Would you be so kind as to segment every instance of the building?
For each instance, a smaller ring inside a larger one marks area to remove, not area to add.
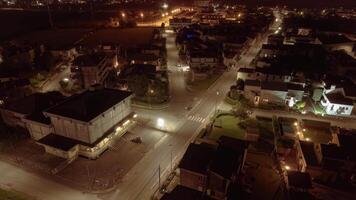
[[[109,74],[110,70],[114,69],[115,66],[117,66],[117,56],[114,54],[94,53],[92,54],[87,54],[79,56],[73,61],[73,66],[71,67],[71,71],[76,74],[82,84],[84,88],[88,88],[93,85],[98,84],[106,85],[106,80]]]
[[[192,24],[192,19],[190,18],[171,18],[173,19],[169,19],[169,26],[174,29],[179,29],[185,27],[186,27]]]
[[[331,115],[350,115],[352,114],[354,102],[351,98],[345,97],[345,93],[343,89],[341,88],[337,88],[339,89],[329,90],[330,91],[325,90],[322,97],[321,101],[321,105],[324,107],[326,114]]]
[[[230,137],[222,136],[219,140],[219,144],[209,168],[209,178],[208,195],[214,199],[225,199],[228,197],[230,188],[233,184],[238,183],[238,179],[239,177],[246,158],[247,150],[248,143],[244,141],[231,138]]]
[[[219,139],[217,146],[201,143],[203,144],[190,144],[179,166],[180,172],[180,185],[184,187],[189,188],[202,193],[201,196],[205,198],[207,196],[213,199],[223,200],[228,198],[230,194],[231,188],[239,184],[239,177],[245,161],[247,151],[248,143],[244,141],[224,136]]]
[[[208,180],[208,168],[213,156],[214,149],[206,145],[202,144],[194,144],[190,144],[181,161],[179,165],[180,173],[180,185],[202,192],[206,192]]]
[[[131,99],[132,93],[113,89],[101,88],[91,88],[91,89],[79,94],[69,97],[64,101],[48,109],[43,112],[44,116],[50,119],[51,125],[54,131],[37,141],[38,144],[44,146],[46,151],[51,154],[71,160],[76,158],[79,155],[94,159],[107,149],[108,145],[114,136],[122,135],[125,129],[131,122],[129,118],[131,113]]]
[[[203,70],[209,70],[218,66],[218,57],[216,53],[214,52],[209,51],[205,50],[207,51],[194,52],[190,52],[188,55],[188,64],[192,70],[198,70],[196,71]]]
[[[304,88],[302,85],[277,81],[269,81],[249,80],[245,80],[244,93],[245,97],[252,101],[256,104],[263,103],[273,103],[277,104],[286,105],[293,107],[296,102],[301,101],[304,95]]]

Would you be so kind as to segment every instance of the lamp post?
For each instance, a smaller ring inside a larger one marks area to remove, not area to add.
[[[217,109],[218,97],[220,94],[220,92],[218,91],[216,91],[216,95],[217,95],[215,102],[215,115],[217,113]]]

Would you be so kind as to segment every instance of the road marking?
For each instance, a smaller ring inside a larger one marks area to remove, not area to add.
[[[188,118],[188,120],[195,121],[196,122],[203,123],[207,120],[204,118],[199,116],[193,115],[189,115]]]

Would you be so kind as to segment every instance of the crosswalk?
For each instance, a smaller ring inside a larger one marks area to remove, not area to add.
[[[189,115],[188,118],[188,120],[195,121],[196,122],[203,123],[207,120],[205,118],[198,116],[193,115]]]

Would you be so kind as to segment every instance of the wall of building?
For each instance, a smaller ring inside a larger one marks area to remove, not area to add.
[[[128,98],[111,108],[107,111],[101,115],[94,119],[88,127],[89,131],[89,139],[90,143],[94,142],[99,138],[106,132],[121,121],[131,113],[131,97],[128,97]]]
[[[188,170],[180,169],[180,184],[186,187],[194,189],[194,190],[203,191],[205,190],[207,182],[207,176],[189,171]]]
[[[279,91],[265,90],[261,90],[261,100],[264,102],[274,103],[281,104],[285,104],[285,101],[287,96],[287,92],[285,91]]]
[[[90,143],[90,139],[88,126],[87,123],[74,120],[67,118],[55,116],[50,116],[52,124],[54,128],[55,134],[60,135],[77,140],[87,143]]]
[[[34,140],[38,140],[49,134],[54,132],[54,130],[52,126],[51,125],[41,124],[37,122],[29,121],[31,120],[26,120],[26,127],[29,132],[31,136]]]
[[[1,109],[1,115],[4,122],[8,125],[14,127],[19,126],[25,128],[26,128],[26,125],[24,121],[23,121],[25,117],[24,115],[14,112],[13,112],[9,110],[5,110]]]

